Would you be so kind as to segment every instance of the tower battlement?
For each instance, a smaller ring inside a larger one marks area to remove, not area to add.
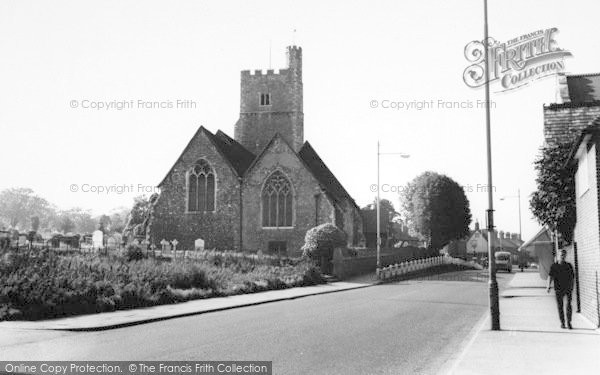
[[[302,48],[297,46],[288,46],[286,51],[287,59],[287,67],[278,70],[270,69],[264,71],[260,69],[241,71],[240,117],[235,127],[235,139],[257,155],[276,133],[280,133],[298,152],[303,143],[303,95],[302,72]],[[280,116],[286,113],[290,116]]]
[[[283,69],[269,69],[265,71],[265,70],[258,69],[252,70],[242,70],[241,72],[241,76],[243,80],[245,77],[264,76],[271,76],[286,75],[289,73],[289,69],[285,68],[281,68]]]

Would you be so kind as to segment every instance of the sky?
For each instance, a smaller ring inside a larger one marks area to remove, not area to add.
[[[484,99],[484,90],[467,87],[462,74],[469,64],[463,53],[468,42],[483,39],[483,0],[367,1],[28,1],[3,0],[0,9],[0,188],[27,187],[61,208],[81,207],[100,214],[119,206],[131,206],[134,196],[152,193],[200,125],[214,132],[220,129],[231,135],[239,113],[240,70],[249,69],[285,68],[285,47],[294,43],[303,47],[303,64],[305,136],[361,207],[375,199],[371,186],[376,183],[377,141],[382,152],[411,154],[408,160],[394,155],[381,156],[380,195],[399,206],[399,194],[392,192],[426,170],[446,174],[465,187],[474,219],[484,224],[487,205],[486,183],[485,110],[476,104]],[[556,78],[548,77],[513,91],[500,93],[492,86],[491,109],[493,178],[496,225],[499,230],[518,232],[518,199],[512,198],[520,189],[524,239],[536,233],[539,227],[528,209],[529,196],[535,189],[534,161],[543,142],[543,105],[556,101]],[[576,74],[600,72],[600,25],[597,21],[600,5],[597,0],[549,0],[489,1],[489,34],[497,40],[506,41],[540,29],[558,28],[555,41],[574,56],[565,60],[565,71]],[[384,108],[383,102],[434,102],[429,108]],[[148,108],[147,102],[159,102],[163,108]],[[123,102],[134,103],[128,108],[116,109]],[[90,108],[104,104],[109,108]]]

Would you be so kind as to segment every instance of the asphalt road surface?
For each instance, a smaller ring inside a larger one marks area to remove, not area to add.
[[[4,329],[0,330],[0,360],[219,360],[258,360],[273,361],[273,374],[433,374],[446,370],[460,353],[476,326],[488,312],[488,282],[484,271],[464,271],[340,292],[229,310],[98,332],[29,331]],[[513,275],[499,272],[498,277],[501,288]]]

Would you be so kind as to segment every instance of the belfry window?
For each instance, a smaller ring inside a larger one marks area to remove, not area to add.
[[[262,195],[262,219],[263,227],[292,227],[293,194],[290,182],[281,171],[275,171],[268,178],[263,188]]]
[[[269,93],[261,93],[260,96],[260,106],[267,106],[271,105],[271,94]]]
[[[215,210],[215,175],[213,170],[209,163],[206,160],[202,159],[195,163],[195,164],[188,174],[188,212],[200,212],[207,211],[211,212]]]

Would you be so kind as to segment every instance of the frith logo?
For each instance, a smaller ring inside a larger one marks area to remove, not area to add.
[[[501,43],[491,38],[486,41],[473,41],[466,45],[464,52],[466,59],[473,64],[466,68],[463,74],[463,80],[469,87],[476,88],[485,85],[485,48],[487,43],[489,58],[489,80],[490,84],[498,81],[502,88],[496,92],[512,90],[523,86],[535,80],[560,72],[564,70],[564,58],[572,55],[569,51],[559,48],[553,36],[558,32],[557,27],[544,30],[539,30]]]

